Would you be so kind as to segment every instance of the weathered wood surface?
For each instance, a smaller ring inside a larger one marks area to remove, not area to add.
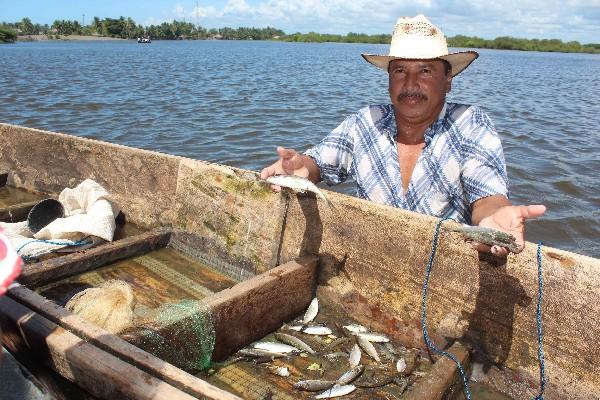
[[[307,307],[314,296],[317,276],[317,258],[313,256],[306,256],[297,260],[293,260],[230,288],[203,299],[214,318],[216,339],[213,357],[216,360],[224,359],[233,352],[279,328],[285,322],[301,313]]]
[[[25,221],[32,207],[37,204],[37,201],[33,201],[29,202],[12,205],[4,208],[0,208],[0,221],[13,223],[16,222]]]
[[[88,178],[93,179],[109,191],[111,197],[121,208],[128,217],[142,226],[157,226],[169,224],[174,219],[174,208],[178,169],[181,158],[169,155],[57,133],[0,123],[0,170],[8,172],[8,184],[16,187],[47,192],[58,193],[67,187],[72,188]]]
[[[229,263],[252,268],[253,273],[260,273],[276,265],[285,204],[280,197],[272,194],[268,184],[259,180],[257,173],[230,167],[62,134],[0,123],[0,171],[8,171],[8,184],[15,187],[57,194],[67,187],[73,187],[89,177],[103,186],[131,221],[142,227],[172,226],[201,235],[211,242],[217,254],[226,255]]]
[[[431,217],[379,205],[335,193],[326,192],[336,208],[331,209],[309,196],[291,197],[281,255],[282,262],[306,253],[319,254],[321,258],[320,283],[323,287],[347,296],[343,300],[356,303],[356,318],[363,321],[384,319],[385,332],[397,331],[409,345],[424,345],[420,331],[421,294],[425,270],[430,254],[432,238],[437,220]],[[503,260],[479,255],[458,234],[442,232],[430,282],[428,304],[428,330],[432,336],[464,339],[472,342],[489,364],[509,367],[529,375],[534,383],[538,374],[536,319],[537,279],[536,246],[528,242],[523,252]],[[545,398],[561,398],[562,388],[568,387],[574,399],[600,398],[600,329],[596,322],[600,317],[600,260],[546,247],[542,250],[544,286],[543,319],[546,372],[550,380]]]
[[[406,394],[406,400],[441,400],[450,388],[455,383],[462,388],[462,378],[455,363],[447,357],[441,357],[436,361],[427,375],[419,382],[411,387]],[[468,371],[469,353],[468,349],[458,342],[455,342],[447,351],[454,356],[462,365],[465,371]]]
[[[126,362],[96,347],[11,299],[4,297],[0,299],[0,321],[4,335],[3,341],[9,350],[16,353],[25,350],[36,355],[52,369],[100,399],[165,399],[182,400],[193,399],[194,397],[138,369]]]
[[[422,282],[436,220],[430,217],[367,202],[331,192],[326,193],[336,207],[331,210],[310,196],[292,196],[287,218],[284,224],[285,196],[264,191],[253,172],[16,126],[0,124],[0,170],[9,171],[8,185],[55,193],[90,176],[102,183],[135,223],[154,226],[167,223],[207,237],[233,260],[251,260],[257,272],[276,266],[279,253],[282,263],[301,254],[320,254],[324,271],[321,282],[341,292],[348,285],[357,290],[371,308],[393,316],[409,330],[418,328]],[[507,260],[480,257],[455,233],[442,233],[430,286],[429,309],[430,332],[471,341],[486,355],[488,363],[509,367],[532,376],[537,376],[537,341],[535,323],[535,303],[537,287],[535,246],[529,243],[521,254],[509,256]],[[594,322],[600,318],[600,260],[550,248],[543,249],[545,292],[543,312],[547,373],[551,379],[546,397],[552,398],[555,387],[569,388],[572,399],[600,398],[600,330]],[[43,157],[42,153],[58,154],[52,158]]]
[[[166,246],[169,240],[171,233],[170,229],[158,228],[151,231],[112,242],[107,243],[88,249],[29,265],[25,268],[18,280],[22,284],[33,286],[50,282],[97,268],[106,264],[141,254]]]
[[[37,313],[95,346],[146,372],[195,397],[219,400],[234,400],[239,398],[185,372],[162,360],[161,360],[116,336],[104,330],[48,300],[34,292],[22,286],[11,289],[7,295],[14,300],[24,305]]]
[[[173,205],[177,212],[173,223],[174,227],[200,235],[213,243],[212,252],[227,262],[257,274],[265,271],[277,264],[277,254],[285,209],[283,201],[278,196],[274,196],[268,183],[258,180],[257,173],[219,165],[192,160],[183,159],[180,164],[177,191],[177,202]]]
[[[183,308],[177,316],[166,321],[156,321],[151,324],[152,331],[169,340],[171,346],[184,348],[194,344],[197,332],[186,331],[194,328],[198,314],[211,316],[214,327],[215,342],[212,359],[218,361],[227,358],[230,354],[277,329],[285,322],[301,313],[308,305],[314,296],[317,274],[317,258],[313,256],[306,256],[272,269],[229,288],[202,299],[197,308]],[[142,348],[154,345],[144,335],[147,330],[134,330],[133,333],[128,332],[128,340]],[[190,360],[180,359],[174,352],[164,351],[160,356],[173,364],[182,367],[189,364]]]

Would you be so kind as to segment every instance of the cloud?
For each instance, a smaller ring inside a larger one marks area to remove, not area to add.
[[[274,26],[289,33],[315,31],[323,33],[344,33],[352,32],[371,33],[391,33],[397,17],[424,13],[449,36],[460,34],[475,35],[487,38],[502,36],[549,38],[557,37],[566,40],[577,40],[588,42],[600,32],[600,0],[547,0],[542,7],[539,0],[521,0],[516,7],[514,0],[483,1],[479,0],[412,0],[259,0],[255,2],[244,0],[228,0],[223,6],[205,5],[188,9],[178,3],[171,13],[177,18],[185,18],[191,21],[198,17],[201,25],[210,27],[239,26]]]

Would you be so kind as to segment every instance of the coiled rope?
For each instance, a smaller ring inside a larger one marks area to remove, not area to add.
[[[430,276],[438,244],[440,229],[443,222],[453,218],[444,218],[439,220],[436,226],[432,242],[431,252],[427,266],[423,284],[421,312],[421,322],[424,340],[427,346],[427,348],[452,360],[456,364],[462,379],[465,396],[467,400],[471,400],[468,378],[462,365],[458,359],[452,354],[440,349],[433,343],[429,337],[426,324],[427,314],[427,295]],[[542,258],[541,251],[543,242],[539,242],[537,248],[538,286],[538,290],[536,314],[538,345],[538,355],[540,374],[540,391],[534,400],[543,400],[543,394],[546,382],[545,371],[543,345],[542,316],[541,308],[542,304],[543,285],[542,272]]]
[[[26,255],[20,255],[21,250],[26,246],[33,243],[44,243],[53,245],[64,246],[81,246],[93,243],[87,240],[73,241],[57,241],[37,239],[33,239],[24,243],[16,249],[17,254],[19,254],[26,262],[33,258]]]

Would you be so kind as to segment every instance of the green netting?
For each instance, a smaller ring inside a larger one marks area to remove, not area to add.
[[[155,310],[154,315],[145,323],[137,325],[123,332],[122,337],[132,343],[150,353],[180,368],[192,373],[205,369],[210,366],[211,359],[215,343],[214,321],[211,312],[201,301],[191,300],[185,300],[178,303],[164,305]]]

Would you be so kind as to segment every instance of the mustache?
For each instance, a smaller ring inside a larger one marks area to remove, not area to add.
[[[422,100],[428,100],[427,96],[423,93],[419,91],[410,91],[406,90],[408,91],[403,91],[397,95],[398,102],[408,97],[414,97],[418,98]]]

